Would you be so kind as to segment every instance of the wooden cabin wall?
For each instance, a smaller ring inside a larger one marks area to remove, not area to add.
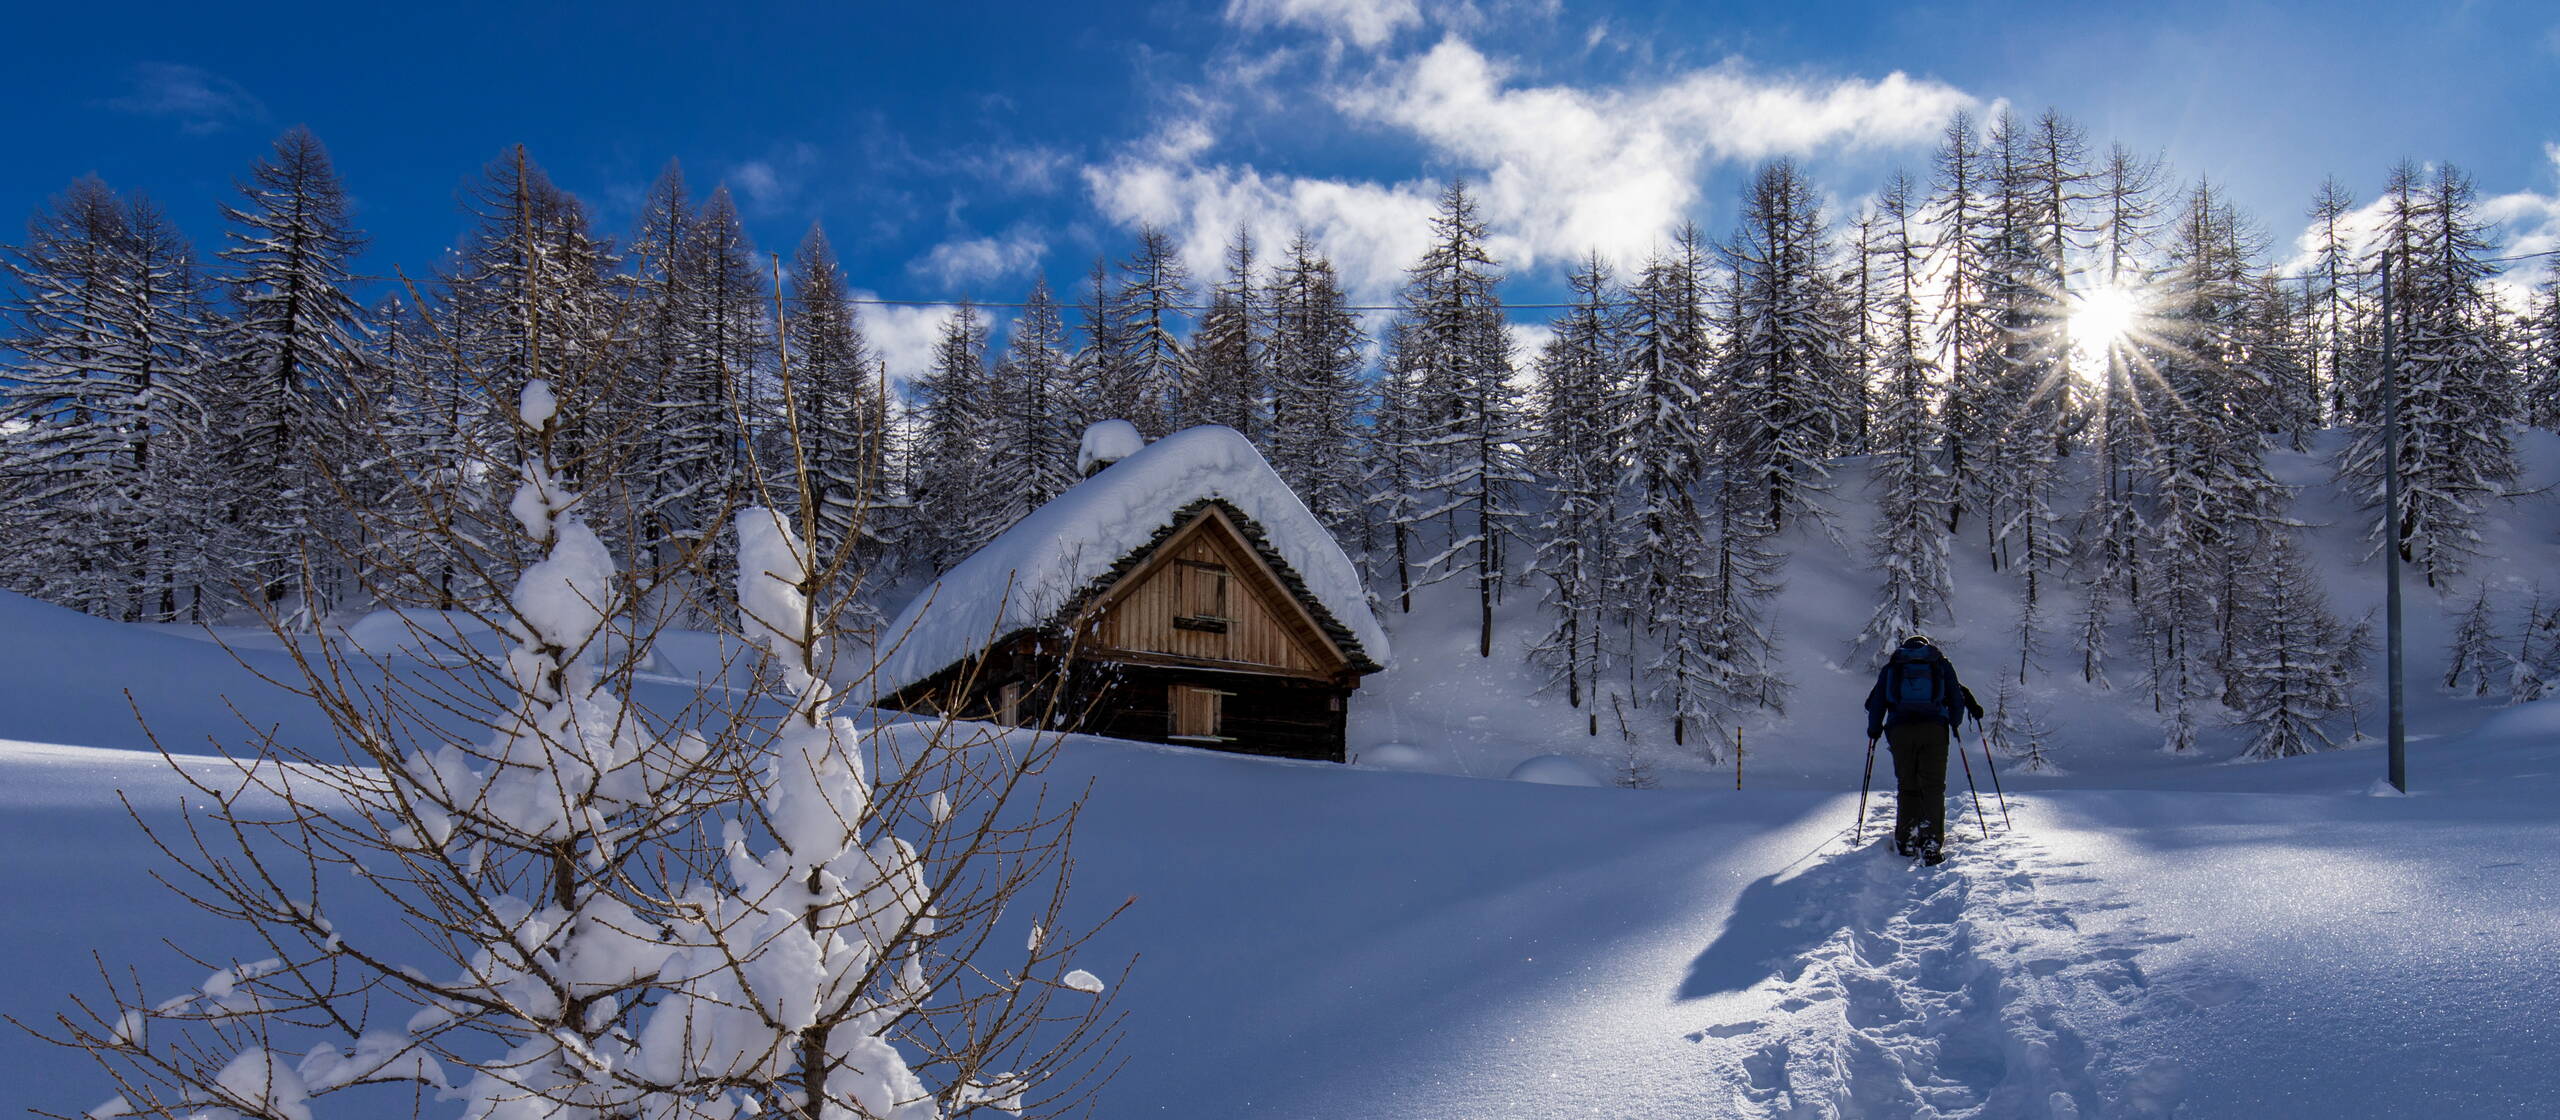
[[[1095,642],[1105,648],[1265,666],[1291,672],[1324,673],[1336,667],[1309,645],[1256,590],[1262,582],[1249,570],[1258,560],[1233,549],[1217,537],[1203,532],[1184,542],[1174,560],[1148,576],[1104,613],[1094,631]],[[1224,633],[1179,627],[1175,621],[1193,613],[1191,581],[1198,575],[1186,562],[1216,565],[1227,570],[1226,629]]]
[[[1242,753],[1344,762],[1349,689],[1329,682],[1245,674],[1205,673],[1149,666],[1120,665],[1095,676],[1088,686],[1103,690],[1084,731],[1112,737],[1158,742],[1171,742],[1171,685],[1185,684],[1225,691],[1221,731],[1228,741],[1215,743],[1185,741],[1181,744]]]

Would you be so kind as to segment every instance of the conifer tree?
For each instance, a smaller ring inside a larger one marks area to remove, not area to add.
[[[1418,565],[1426,582],[1462,576],[1474,584],[1479,602],[1479,656],[1491,657],[1494,605],[1505,575],[1504,554],[1521,513],[1515,497],[1527,478],[1520,459],[1517,392],[1511,382],[1510,338],[1495,289],[1502,277],[1485,248],[1485,229],[1462,182],[1453,181],[1442,193],[1429,248],[1409,273],[1401,301],[1409,329],[1402,361],[1411,372],[1410,420],[1403,430],[1422,470],[1420,507],[1406,512],[1408,522],[1444,521],[1442,552]]]
[[[26,242],[10,249],[5,264],[16,295],[8,307],[7,366],[6,475],[12,483],[4,518],[12,543],[0,565],[11,587],[61,605],[111,618],[172,620],[196,608],[205,581],[225,582],[208,564],[206,528],[216,522],[200,474],[206,454],[207,308],[191,250],[176,229],[147,200],[118,198],[100,179],[81,178],[30,220]]]
[[[991,538],[1002,525],[986,484],[990,405],[985,361],[986,333],[973,306],[965,302],[946,320],[928,373],[914,384],[914,409],[919,418],[912,490],[918,528],[908,543],[913,554],[928,570],[940,572]]]
[[[1000,529],[1058,496],[1077,481],[1075,467],[1079,432],[1070,426],[1066,399],[1068,363],[1060,311],[1043,278],[1035,286],[1012,329],[1005,357],[990,372],[984,404],[989,453],[984,486],[989,515]]]
[[[2540,287],[2525,325],[2523,395],[2527,405],[2527,421],[2546,430],[2560,431],[2560,273],[2556,273]]]
[[[345,458],[332,447],[350,440],[341,410],[347,382],[361,366],[366,329],[358,305],[347,291],[352,259],[365,240],[351,225],[345,193],[324,148],[308,130],[297,126],[276,140],[269,156],[253,162],[238,205],[223,207],[230,244],[219,254],[236,269],[232,289],[237,310],[223,346],[224,463],[235,521],[235,571],[269,609],[291,602],[303,625],[316,625],[325,604],[321,589],[302,582],[330,558],[309,555],[314,534],[341,535],[341,528],[317,524],[319,511],[335,506],[317,467],[324,458]]]
[[[2302,561],[2289,529],[2268,532],[2248,557],[2249,577],[2240,583],[2247,598],[2242,609],[2250,624],[2229,669],[2239,724],[2253,734],[2243,758],[2268,759],[2306,753],[2335,742],[2327,728],[2350,707],[2349,681],[2353,679],[2360,641],[2330,613],[2324,595]]]
[[[2000,335],[1989,300],[1992,277],[1985,251],[1992,215],[1990,198],[1991,168],[1983,151],[1978,122],[1968,112],[1958,111],[1947,125],[1935,158],[1935,179],[1927,226],[1937,232],[1929,264],[1940,292],[1935,341],[1948,386],[1942,419],[1948,430],[1948,468],[1956,494],[1948,528],[1958,529],[1964,513],[1985,503],[1975,482],[1978,460],[1998,431],[1988,407],[1993,403],[1986,362]]]
[[[1129,377],[1129,349],[1115,298],[1108,259],[1097,257],[1087,278],[1084,297],[1079,306],[1082,342],[1070,361],[1074,425],[1078,430],[1093,423],[1111,419],[1133,419],[1139,396]]]
[[[2500,316],[2486,283],[2488,251],[2470,179],[2456,168],[2442,166],[2430,180],[2406,162],[2395,169],[2386,199],[2381,252],[2392,257],[2393,313],[2398,319],[2397,368],[2388,372],[2398,383],[2403,505],[2394,515],[2378,515],[2371,533],[2377,547],[2394,546],[2434,585],[2463,570],[2479,549],[2479,520],[2517,475],[2512,438],[2512,374],[2502,347]],[[2371,509],[2379,509],[2385,497],[2379,365],[2362,383],[2355,436],[2337,461],[2338,474]]]
[[[813,224],[795,253],[788,280],[791,294],[787,336],[798,454],[782,457],[781,467],[805,464],[815,505],[813,546],[819,555],[834,557],[850,538],[881,538],[885,528],[877,516],[883,492],[883,420],[872,354],[849,296],[842,269],[822,228]]]
[[[1922,245],[1917,238],[1914,184],[1899,173],[1888,182],[1875,207],[1876,226],[1865,271],[1879,279],[1883,327],[1877,339],[1874,362],[1880,376],[1870,472],[1878,511],[1871,543],[1886,577],[1878,605],[1858,641],[1883,656],[1905,635],[1947,616],[1952,595],[1947,526],[1953,498],[1951,480],[1940,459],[1946,436],[1935,404],[1937,372],[1928,358],[1920,274]]]
[[[1796,164],[1782,159],[1764,167],[1746,193],[1741,228],[1723,254],[1735,277],[1727,315],[1728,342],[1722,354],[1721,424],[1729,470],[1756,475],[1771,532],[1782,531],[1793,517],[1817,511],[1811,496],[1828,487],[1829,461],[1847,442],[1856,369],[1850,345],[1848,307],[1836,284],[1830,244],[1819,200]]]
[[[1268,450],[1267,416],[1269,403],[1267,320],[1263,290],[1256,279],[1254,246],[1248,231],[1240,227],[1227,248],[1227,275],[1214,289],[1193,341],[1193,378],[1184,388],[1185,423],[1217,423],[1234,429]]]
[[[1131,420],[1150,438],[1166,434],[1188,414],[1184,395],[1196,376],[1191,353],[1175,333],[1189,294],[1189,278],[1170,236],[1151,226],[1141,231],[1138,252],[1122,266],[1123,280],[1112,301],[1110,316],[1125,361],[1103,369],[1111,378],[1098,385],[1098,398],[1111,417]]]
[[[1363,499],[1359,489],[1362,472],[1352,450],[1358,436],[1362,394],[1359,378],[1366,338],[1349,310],[1334,268],[1300,232],[1264,297],[1272,320],[1269,347],[1271,394],[1269,445],[1272,466],[1327,528],[1341,538],[1354,533]]]
[[[2354,414],[2358,338],[2369,311],[2360,264],[2362,250],[2351,242],[2347,224],[2357,205],[2353,195],[2333,177],[2325,179],[2309,212],[2315,261],[2307,275],[2308,286],[2304,294],[2309,327],[2306,345],[2313,377],[2321,389],[2324,421],[2333,425],[2347,422]]]
[[[1582,708],[1608,664],[1610,649],[1604,636],[1618,562],[1614,497],[1622,456],[1617,415],[1628,401],[1620,383],[1626,349],[1620,315],[1605,264],[1594,254],[1568,278],[1575,304],[1555,325],[1555,333],[1537,359],[1536,405],[1540,421],[1529,454],[1530,468],[1547,496],[1535,532],[1536,547],[1529,574],[1542,585],[1543,600],[1552,620],[1549,629],[1531,648],[1531,656],[1550,670],[1550,685],[1563,684],[1569,704]],[[1592,735],[1599,733],[1596,707],[1587,722]]]
[[[2466,693],[2474,699],[2488,695],[2492,674],[2504,652],[2498,645],[2499,641],[2488,591],[2484,585],[2461,618],[2448,644],[2447,665],[2442,687],[2450,693]],[[2473,681],[2467,689],[2461,683],[2466,674]]]

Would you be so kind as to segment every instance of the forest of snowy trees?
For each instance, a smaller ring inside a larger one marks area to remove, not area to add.
[[[1872,498],[1875,605],[1859,657],[1951,617],[1951,555],[1980,549],[2023,604],[2001,692],[2045,670],[2148,693],[2179,751],[2216,719],[2238,718],[2260,757],[2305,752],[2331,739],[2368,639],[2322,600],[2266,454],[2332,427],[2351,432],[2333,466],[2374,513],[2371,547],[2396,547],[2429,586],[2478,562],[2478,524],[2515,485],[2514,425],[2560,425],[2560,282],[2510,307],[2472,182],[2454,167],[2401,164],[2370,207],[2333,180],[2312,203],[2306,268],[2206,180],[2177,184],[2160,164],[2050,113],[1951,121],[1924,176],[1895,173],[1847,212],[1790,160],[1758,168],[1723,234],[1682,227],[1644,262],[1581,261],[1537,351],[1522,352],[1475,198],[1450,182],[1394,308],[1363,308],[1311,238],[1275,248],[1238,232],[1210,275],[1191,276],[1171,237],[1153,229],[1063,293],[1038,280],[1017,303],[956,307],[923,369],[887,369],[821,228],[784,257],[759,252],[724,187],[701,192],[671,163],[626,238],[606,232],[519,149],[489,164],[466,190],[466,231],[434,270],[365,269],[344,186],[310,132],[286,132],[222,203],[223,244],[200,254],[156,204],[83,178],[38,212],[5,255],[7,413],[0,429],[0,585],[111,619],[194,622],[262,612],[304,627],[367,602],[369,565],[437,570],[427,608],[492,594],[466,534],[366,531],[502,503],[522,428],[509,419],[529,377],[560,387],[560,471],[587,494],[595,530],[631,567],[686,574],[656,609],[673,621],[724,615],[737,508],[800,501],[781,480],[806,463],[818,550],[852,549],[846,594],[876,600],[952,563],[1070,484],[1082,425],[1124,417],[1152,436],[1206,422],[1243,431],[1363,565],[1390,611],[1436,581],[1465,586],[1489,657],[1500,600],[1535,596],[1539,631],[1517,635],[1570,703],[1654,709],[1711,756],[1731,726],[1788,701],[1779,643],[1850,637],[1779,634],[1772,611],[1794,541],[1844,535],[1828,496],[1860,487]],[[2453,675],[2534,696],[2560,673],[2560,593],[2513,634],[2466,626]],[[2386,373],[2399,381],[2406,502],[2384,518],[2381,399]],[[2121,301],[2130,329],[2103,346],[2072,337],[2086,305]],[[2389,259],[2398,366],[2383,369],[2381,265]]]

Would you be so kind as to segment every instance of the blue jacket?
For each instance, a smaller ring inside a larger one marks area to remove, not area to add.
[[[1895,709],[1888,697],[1888,689],[1895,665],[1906,659],[1904,650],[1897,650],[1893,659],[1879,671],[1877,680],[1865,704],[1868,715],[1867,734],[1871,739],[1879,735],[1886,726],[1909,722],[1936,722],[1955,727],[1968,712],[1979,720],[1984,711],[1966,687],[1962,685],[1951,662],[1936,647],[1923,647],[1927,661],[1938,675],[1941,685],[1937,694],[1948,699],[1942,712],[1929,714],[1906,714]]]

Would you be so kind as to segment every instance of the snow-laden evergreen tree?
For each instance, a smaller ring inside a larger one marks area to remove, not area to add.
[[[2545,430],[2560,431],[2560,272],[2556,272],[2540,288],[2524,327],[2525,372],[2522,381],[2523,398],[2526,402],[2528,422]]]
[[[2265,470],[2263,437],[2240,366],[2246,355],[2242,316],[2249,293],[2248,253],[2237,216],[2208,183],[2196,186],[2173,234],[2170,272],[2161,285],[2153,318],[2157,340],[2140,358],[2156,389],[2144,470],[2150,505],[2137,600],[2155,705],[2169,716],[2169,748],[2180,754],[2192,748],[2218,673],[2228,669],[2243,626],[2239,613],[2248,578],[2247,554],[2265,527],[2274,526],[2292,496]],[[2234,681],[2225,676],[2223,692],[2231,695]]]
[[[231,504],[234,572],[266,608],[289,610],[306,625],[316,625],[331,587],[304,585],[306,576],[325,576],[334,558],[313,546],[314,537],[338,538],[342,529],[315,523],[315,511],[340,505],[327,494],[326,461],[345,461],[352,450],[341,407],[347,383],[361,366],[366,332],[360,308],[347,290],[352,260],[366,242],[351,224],[345,192],[320,141],[305,128],[295,127],[276,140],[270,155],[253,162],[238,205],[223,207],[229,244],[218,254],[233,267],[232,292],[236,309],[220,354],[227,383],[221,396],[224,467]]]
[[[1710,748],[1737,705],[1733,675],[1710,619],[1720,610],[1709,573],[1714,561],[1700,489],[1716,453],[1714,396],[1708,388],[1715,360],[1709,322],[1710,266],[1702,236],[1693,224],[1681,227],[1667,252],[1650,260],[1626,296],[1624,404],[1615,410],[1620,428],[1615,438],[1625,464],[1619,476],[1616,517],[1620,540],[1603,588],[1609,598],[1601,621],[1616,621],[1631,668],[1643,668],[1644,695],[1665,705],[1672,716],[1675,742],[1685,742],[1693,729],[1706,732]],[[1654,645],[1650,660],[1636,657],[1640,636]]]
[[[1622,385],[1627,350],[1622,318],[1606,267],[1595,253],[1568,278],[1574,304],[1558,321],[1536,364],[1537,432],[1529,447],[1529,465],[1546,497],[1533,535],[1536,545],[1528,575],[1539,584],[1551,623],[1529,652],[1549,673],[1548,688],[1561,684],[1571,705],[1583,708],[1616,652],[1607,638],[1609,609],[1618,604],[1613,581],[1620,575],[1615,499],[1622,458],[1620,411],[1630,401]],[[1589,710],[1588,733],[1598,735],[1599,715],[1596,705]]]
[[[208,531],[220,523],[205,469],[208,464],[209,314],[192,252],[183,237],[150,202],[117,197],[100,179],[81,178],[29,221],[26,239],[5,256],[14,296],[7,307],[5,442],[6,509],[0,516],[11,543],[0,563],[10,587],[60,605],[110,618],[172,620],[195,613],[207,585],[227,599],[228,574],[210,564]]]
[[[2502,346],[2500,314],[2487,283],[2489,250],[2469,177],[2451,166],[2439,168],[2430,180],[2406,162],[2395,169],[2387,193],[2380,252],[2392,258],[2393,314],[2399,322],[2395,369],[2387,371],[2398,383],[2402,506],[2394,515],[2377,513],[2370,535],[2376,547],[2395,546],[2432,586],[2462,571],[2479,550],[2479,520],[2517,476],[2513,442],[2513,376]],[[2355,435],[2336,463],[2339,478],[2371,509],[2379,511],[2386,496],[2381,370],[2377,365],[2359,387]]]
[[[2560,605],[2546,609],[2543,593],[2538,585],[2529,604],[2520,618],[2515,653],[2509,658],[2508,704],[2524,703],[2544,699],[2560,681]]]
[[[431,315],[400,294],[379,303],[366,317],[373,328],[364,372],[353,382],[347,403],[352,426],[363,433],[339,468],[351,478],[341,497],[374,514],[358,518],[357,583],[380,604],[448,611],[484,601],[491,590],[480,578],[497,542],[478,530],[493,521],[497,507],[481,481],[492,452],[484,439],[481,393],[454,339]],[[420,573],[412,581],[393,578],[400,570]]]
[[[1422,439],[1427,431],[1418,401],[1420,349],[1414,322],[1401,314],[1389,323],[1373,416],[1362,445],[1366,470],[1359,485],[1363,498],[1362,551],[1369,559],[1372,578],[1382,584],[1392,575],[1398,611],[1410,614],[1420,509],[1424,509]]]
[[[1268,315],[1255,269],[1255,249],[1248,230],[1239,228],[1226,250],[1227,273],[1212,289],[1210,301],[1192,341],[1192,376],[1184,388],[1184,424],[1212,423],[1234,428],[1268,451],[1267,419],[1269,403]]]
[[[1878,509],[1870,544],[1885,575],[1878,605],[1857,641],[1881,659],[1905,636],[1951,616],[1948,521],[1953,503],[1952,480],[1942,460],[1946,437],[1938,407],[1938,372],[1930,359],[1920,271],[1924,246],[1919,238],[1914,183],[1898,174],[1889,180],[1875,207],[1876,226],[1865,271],[1877,278],[1882,325],[1874,344],[1874,364],[1880,380],[1874,394],[1876,416],[1870,463],[1870,486]]]
[[[2309,436],[2319,426],[2320,392],[2303,328],[2305,317],[2290,285],[2272,273],[2259,273],[2248,280],[2237,324],[2238,353],[2233,364],[2245,399],[2254,404],[2249,410],[2259,431],[2296,451],[2307,450]]]
[[[2326,599],[2294,542],[2293,530],[2279,527],[2265,531],[2247,556],[2248,575],[2238,583],[2245,597],[2239,613],[2249,621],[2228,670],[2239,725],[2249,730],[2252,738],[2242,757],[2265,760],[2305,753],[2336,742],[2329,729],[2349,709],[2359,641],[2329,610]]]
[[[815,502],[812,542],[822,556],[837,557],[849,540],[882,538],[885,528],[881,521],[884,422],[876,366],[838,260],[822,228],[813,224],[794,254],[789,276],[790,302],[786,326],[792,415],[790,436],[798,441],[795,452],[774,465],[804,468],[812,482],[811,501]]]
[[[988,452],[983,496],[998,530],[1058,496],[1077,481],[1076,458],[1080,429],[1073,427],[1067,399],[1069,371],[1061,312],[1044,278],[1036,283],[1011,331],[1005,357],[990,370],[984,407]]]
[[[2473,698],[2485,697],[2489,691],[2493,675],[2502,667],[2499,663],[2507,652],[2501,647],[2489,591],[2484,585],[2478,592],[2469,608],[2464,611],[2448,643],[2446,656],[2447,666],[2441,686],[2450,694],[2467,694]],[[2461,681],[2468,675],[2472,683],[2466,689]]]
[[[2079,175],[2066,127],[2050,111],[2033,126],[2005,113],[1995,124],[1986,148],[1991,171],[1984,253],[1988,275],[1985,299],[1997,328],[1996,340],[1983,357],[1980,398],[1970,404],[1983,428],[1965,485],[1983,496],[1985,542],[1995,567],[2017,571],[2030,608],[2041,607],[2044,576],[2069,554],[2067,537],[2054,504],[2073,384],[2067,335],[2070,215],[2064,182]]]
[[[1502,277],[1485,248],[1485,228],[1463,183],[1454,180],[1442,193],[1429,247],[1408,274],[1400,312],[1408,324],[1401,361],[1412,380],[1411,397],[1395,402],[1409,411],[1400,428],[1420,468],[1418,506],[1404,514],[1408,524],[1440,523],[1440,552],[1417,565],[1424,583],[1463,577],[1475,585],[1479,603],[1479,656],[1491,656],[1495,601],[1505,578],[1504,556],[1522,514],[1516,498],[1528,479],[1520,454],[1520,408],[1512,381],[1511,341],[1495,289]]]
[[[2145,408],[2158,395],[2131,359],[2136,344],[2153,331],[2152,250],[2162,224],[2161,163],[2157,157],[2141,157],[2117,143],[2098,170],[2093,192],[2094,258],[2083,272],[2083,286],[2130,305],[2135,314],[2125,339],[2110,340],[2094,355],[2086,344],[2073,357],[2098,384],[2090,396],[2088,418],[2094,455],[2087,501],[2074,530],[2081,592],[2075,642],[2085,682],[2109,688],[2107,673],[2113,612],[2137,592],[2138,552],[2143,533],[2132,483],[2148,437]]]
[[[726,588],[732,563],[724,528],[736,508],[752,496],[754,482],[747,449],[758,444],[767,423],[756,387],[768,376],[774,350],[772,292],[726,186],[715,188],[694,216],[677,264],[684,274],[680,306],[683,344],[665,396],[658,403],[659,462],[655,466],[673,477],[669,522],[680,551],[703,576],[705,592]]]
[[[1196,376],[1193,357],[1176,332],[1190,298],[1189,279],[1171,237],[1153,226],[1141,230],[1138,252],[1122,266],[1123,280],[1111,300],[1110,319],[1123,359],[1096,368],[1110,378],[1094,387],[1106,418],[1129,419],[1151,438],[1166,434],[1187,415],[1184,395]]]
[[[2306,345],[2313,377],[2320,387],[2323,419],[2326,424],[2343,424],[2353,417],[2357,401],[2353,388],[2363,377],[2358,372],[2360,341],[2371,309],[2368,294],[2369,279],[2361,262],[2366,254],[2350,232],[2349,223],[2358,206],[2352,194],[2333,177],[2324,180],[2308,214],[2313,262],[2305,277],[2304,303],[2308,325]]]
[[[1993,216],[1990,197],[1992,169],[1984,153],[1978,124],[1970,114],[1961,110],[1951,117],[1935,156],[1935,176],[1926,225],[1935,232],[1929,269],[1940,296],[1935,319],[1938,360],[1948,382],[1942,419],[1948,430],[1948,466],[1955,490],[1955,504],[1950,512],[1950,532],[1959,527],[1964,512],[1985,505],[1975,483],[1977,461],[1996,434],[1986,360],[1999,340],[2000,329],[1988,298],[1993,280],[1985,250]]]
[[[944,322],[929,371],[912,385],[913,406],[919,420],[911,494],[916,516],[915,531],[909,535],[907,551],[929,571],[940,572],[994,536],[1009,520],[990,494],[986,468],[992,412],[985,356],[987,337],[974,306],[965,302]]]
[[[1858,374],[1846,301],[1837,284],[1830,241],[1819,199],[1797,164],[1783,158],[1762,168],[1745,195],[1741,227],[1722,253],[1734,277],[1726,311],[1726,344],[1720,356],[1720,424],[1728,470],[1757,475],[1771,530],[1783,530],[1793,517],[1819,513],[1812,496],[1829,488],[1829,461],[1849,442]]]
[[[1093,423],[1111,419],[1131,419],[1122,413],[1135,410],[1138,395],[1129,379],[1129,347],[1117,311],[1108,258],[1097,257],[1091,269],[1078,310],[1082,339],[1070,362],[1074,427],[1079,431]]]
[[[1296,237],[1264,296],[1272,324],[1268,346],[1271,390],[1268,448],[1273,469],[1338,538],[1352,539],[1360,520],[1362,468],[1352,449],[1359,437],[1363,388],[1359,377],[1367,339],[1348,308],[1335,270],[1303,232]]]

